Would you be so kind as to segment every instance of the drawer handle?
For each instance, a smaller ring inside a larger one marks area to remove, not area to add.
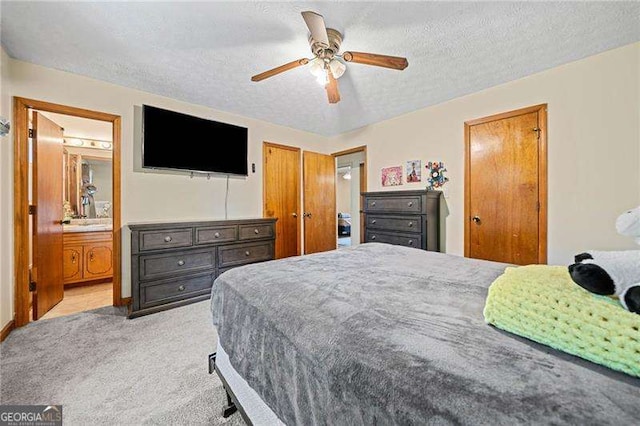
[[[408,244],[411,245],[413,245],[413,240],[408,240]]]
[[[412,207],[413,206],[413,202],[411,201],[407,203],[408,205],[408,207]]]
[[[186,263],[185,262],[184,260],[180,260],[176,263],[180,266],[182,266]]]
[[[261,233],[260,232],[259,229],[255,228],[257,229],[254,229],[254,233],[257,234]]]
[[[375,224],[377,222],[376,219],[373,219],[371,222],[371,224]]]
[[[246,251],[245,252],[245,256],[250,256],[250,254],[251,254],[249,250],[248,250]]]
[[[77,259],[76,253],[74,252],[71,257],[71,259],[72,263],[76,263]]]
[[[371,204],[373,206],[377,205],[376,204],[376,201],[372,201]]]
[[[376,240],[376,235],[372,235],[371,238],[371,240]]]
[[[94,261],[94,253],[92,249],[89,253],[89,261],[92,262]]]
[[[413,226],[413,222],[411,220],[409,223],[408,221],[408,226],[411,227]]]
[[[214,234],[214,238],[218,238],[220,237],[220,233],[219,232],[215,232]]]
[[[170,242],[172,241],[172,237],[170,236],[166,236],[164,239],[165,242]]]
[[[181,285],[178,287],[178,291],[183,291],[185,290],[185,286],[183,285]]]

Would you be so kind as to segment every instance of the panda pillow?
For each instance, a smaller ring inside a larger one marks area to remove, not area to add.
[[[640,245],[640,206],[624,213],[619,216],[616,222],[616,228],[619,234],[626,236],[632,237]]]
[[[640,314],[640,250],[629,250],[627,251],[589,251],[575,256],[575,263],[569,266],[569,273],[574,282],[590,292],[600,295],[613,296],[617,297],[624,308],[632,312]]]

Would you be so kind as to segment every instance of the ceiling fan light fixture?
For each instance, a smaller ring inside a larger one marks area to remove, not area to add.
[[[325,74],[325,64],[323,60],[319,58],[314,58],[310,63],[310,65],[309,70],[311,74],[318,78]]]
[[[338,79],[343,75],[346,70],[346,66],[340,61],[338,59],[334,58],[329,63],[329,68],[334,77],[334,78]]]
[[[310,64],[310,71],[320,85],[324,86],[329,104],[335,104],[341,101],[338,80],[345,72],[347,62],[387,68],[397,70],[404,70],[408,65],[407,58],[363,52],[347,51],[340,53],[343,39],[342,33],[335,29],[326,27],[323,16],[313,11],[303,11],[301,14],[309,32],[308,41],[314,59],[303,58],[289,62],[251,77],[251,81],[258,82],[304,65]]]
[[[323,70],[321,74],[317,76],[316,81],[319,84],[323,86],[326,86],[329,82],[328,76],[326,70]]]

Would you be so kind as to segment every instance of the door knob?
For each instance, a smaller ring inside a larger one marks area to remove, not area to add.
[[[475,216],[472,218],[473,222],[478,223],[480,223],[481,220],[479,216],[475,215],[477,216]]]
[[[292,212],[292,216],[295,218],[299,217],[298,216],[298,214],[294,212],[293,214]]]

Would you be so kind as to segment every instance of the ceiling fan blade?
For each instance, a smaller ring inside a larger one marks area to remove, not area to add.
[[[336,80],[330,70],[327,72],[328,78],[328,83],[325,87],[327,94],[329,102],[333,104],[340,102],[340,96],[337,79]]]
[[[303,11],[302,15],[312,37],[315,41],[323,44],[327,47],[329,47],[329,42],[325,23],[322,15],[316,13],[311,11]]]
[[[369,65],[384,67],[399,70],[403,70],[408,66],[408,62],[406,58],[368,53],[358,52],[344,52],[342,56],[345,61]]]
[[[296,60],[280,66],[264,72],[253,76],[251,79],[252,81],[257,82],[284,72],[298,67],[306,64],[310,61],[305,58],[301,58],[303,59]]]

